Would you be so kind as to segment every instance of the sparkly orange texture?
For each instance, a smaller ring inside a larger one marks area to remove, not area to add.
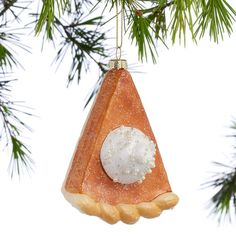
[[[65,183],[65,191],[72,193],[84,193],[88,195],[96,201],[108,203],[113,205],[121,203],[134,204],[151,201],[158,196],[166,192],[170,192],[171,190],[158,148],[157,147],[155,162],[156,166],[151,173],[146,175],[146,178],[142,184],[135,183],[126,185],[114,182],[106,174],[101,164],[100,157],[100,150],[104,140],[110,131],[122,125],[136,128],[140,130],[146,135],[150,137],[157,146],[156,141],[138,93],[132,80],[131,76],[127,70],[123,69],[112,69],[106,75],[94,103],[77,146]]]

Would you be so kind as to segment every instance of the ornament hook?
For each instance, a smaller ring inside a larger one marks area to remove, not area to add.
[[[121,60],[122,51],[123,39],[123,24],[124,12],[123,3],[118,0],[116,2],[116,58],[117,60]],[[120,17],[120,29],[119,26],[119,15]],[[119,10],[119,3],[121,8],[119,13]]]

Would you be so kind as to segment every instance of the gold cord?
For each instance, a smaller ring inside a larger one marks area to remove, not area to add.
[[[121,59],[122,50],[123,38],[123,22],[124,14],[123,3],[118,0],[116,2],[116,59],[119,60]],[[119,27],[119,14],[120,16],[120,30]],[[119,3],[121,8],[120,13],[119,11]]]

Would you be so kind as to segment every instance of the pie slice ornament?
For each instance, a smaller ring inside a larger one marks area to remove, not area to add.
[[[120,220],[129,224],[135,223],[141,216],[148,218],[152,218],[160,215],[163,210],[174,207],[178,201],[178,197],[172,192],[156,141],[143,106],[130,74],[125,68],[126,60],[114,60],[110,62],[111,68],[106,74],[89,115],[78,143],[62,189],[65,198],[75,207],[86,214],[97,216],[109,223],[114,224]]]

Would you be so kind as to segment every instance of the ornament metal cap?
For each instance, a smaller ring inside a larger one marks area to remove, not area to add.
[[[122,68],[127,69],[127,61],[124,59],[114,59],[110,60],[108,64],[110,70],[111,69],[120,69]]]

